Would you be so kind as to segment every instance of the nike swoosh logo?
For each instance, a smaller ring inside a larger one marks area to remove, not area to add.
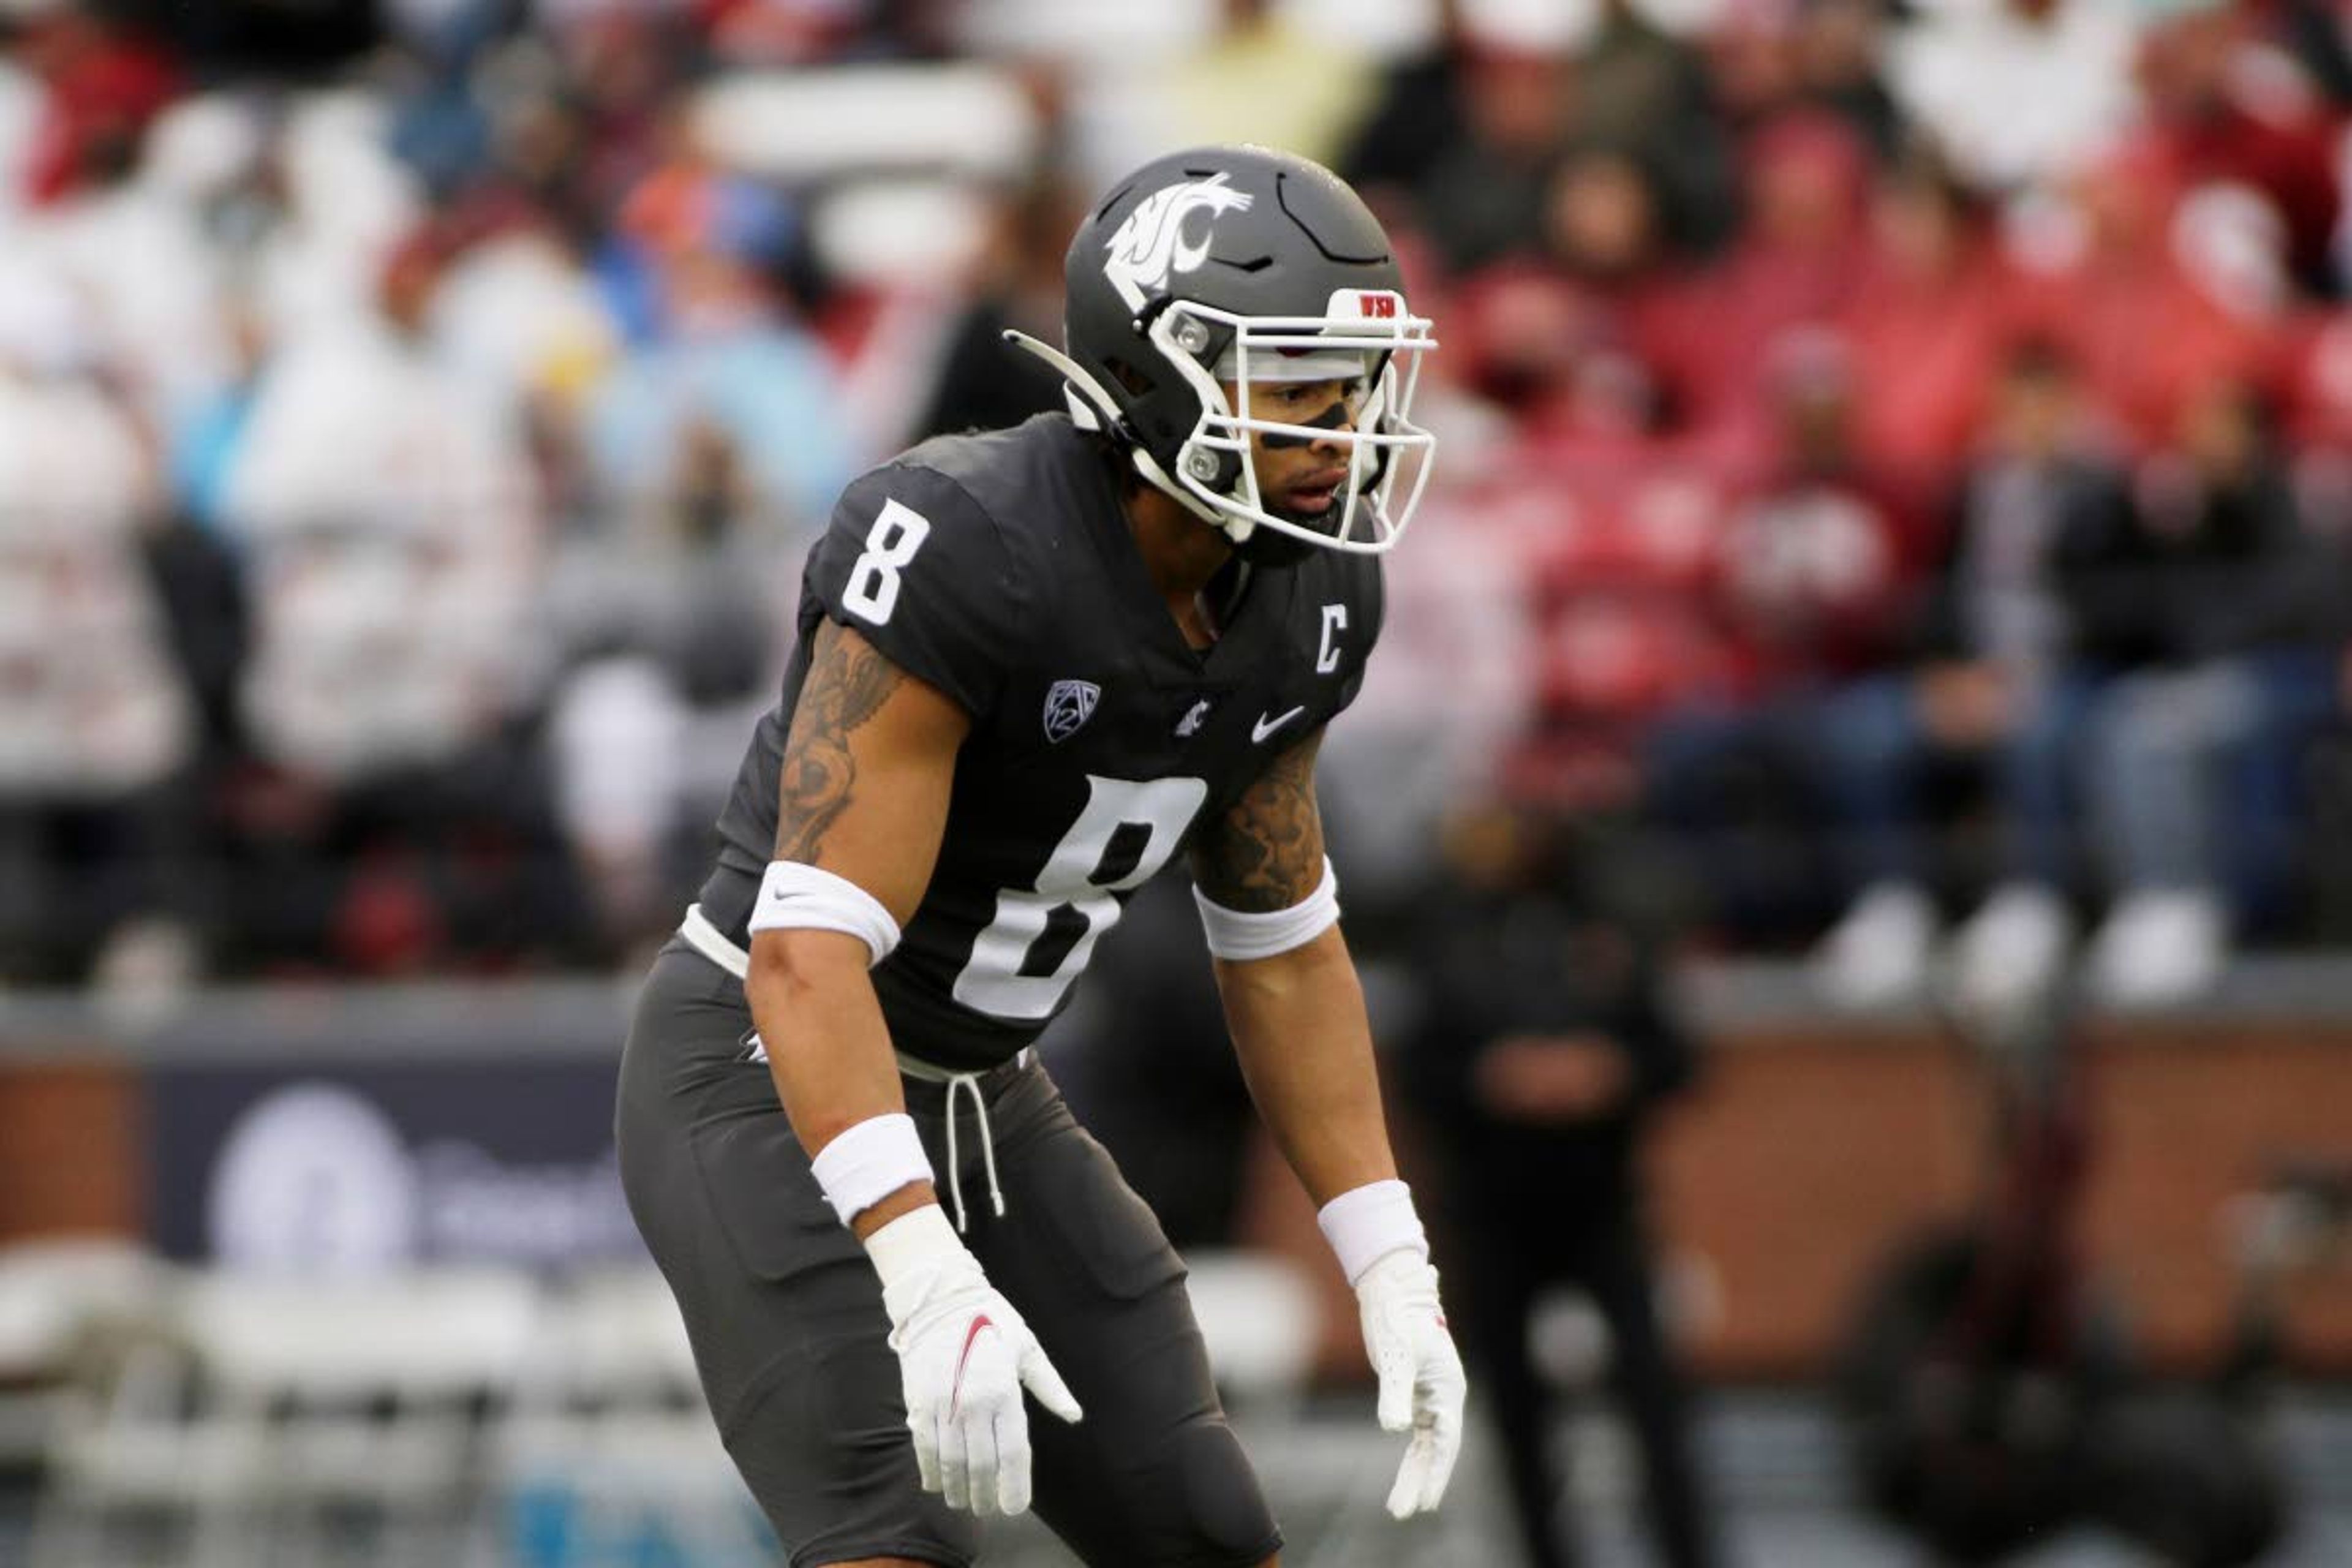
[[[969,1325],[952,1380],[950,1415],[953,1418],[960,1405],[961,1387],[966,1366],[977,1339],[983,1331],[994,1328],[992,1321],[986,1313],[976,1315]]]
[[[1252,725],[1252,742],[1261,743],[1269,736],[1305,711],[1304,706],[1300,705],[1271,718],[1263,715]]]

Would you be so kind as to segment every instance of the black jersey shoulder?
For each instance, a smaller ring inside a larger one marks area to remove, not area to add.
[[[1035,610],[1039,523],[1052,524],[1073,503],[1068,465],[1086,457],[1083,441],[1064,416],[1043,416],[1012,430],[933,438],[861,477],[846,489],[808,563],[802,616],[825,616],[858,630],[895,664],[946,692],[976,718],[990,711]]]
[[[1093,439],[1076,428],[1066,415],[1045,413],[1008,429],[935,437],[904,453],[891,467],[922,470],[953,485],[1008,536],[1058,532],[1075,520],[1098,485],[1102,457]]]

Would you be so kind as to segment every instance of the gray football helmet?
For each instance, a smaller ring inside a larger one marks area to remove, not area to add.
[[[1153,161],[1125,180],[1081,223],[1066,258],[1065,353],[1015,332],[1006,335],[1062,372],[1074,416],[1125,447],[1139,475],[1257,554],[1292,553],[1303,543],[1368,554],[1387,551],[1402,534],[1425,487],[1435,438],[1409,418],[1422,356],[1435,346],[1431,322],[1408,310],[1400,270],[1381,226],[1349,185],[1313,161],[1259,146],[1199,147]],[[1269,511],[1249,458],[1253,432],[1278,441],[1339,440],[1349,447],[1349,479],[1326,515],[1308,520]],[[1345,420],[1335,408],[1315,425],[1286,424],[1254,413],[1249,394],[1253,383],[1361,379]]]

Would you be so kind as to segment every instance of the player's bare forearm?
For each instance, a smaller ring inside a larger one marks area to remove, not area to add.
[[[874,1117],[904,1110],[904,1099],[887,1031],[867,970],[868,952],[863,940],[827,930],[766,931],[754,936],[745,989],[756,1026],[767,1046],[770,1073],[796,1136],[812,1156],[848,1128]],[[856,1215],[854,1226],[861,1237],[907,1209],[934,1197],[928,1189],[907,1189]]]
[[[776,858],[816,866],[864,888],[902,925],[919,902],[936,858],[957,752],[969,723],[961,710],[937,690],[903,674],[856,631],[827,621],[816,634],[782,763]],[[799,1139],[814,1153],[854,1123],[904,1109],[892,1047],[868,972],[870,953],[862,939],[828,930],[765,930],[753,936],[745,992],[782,1103]]]
[[[1230,1031],[1252,1096],[1286,1160],[1318,1206],[1349,1190],[1397,1175],[1385,1125],[1370,1026],[1355,967],[1337,925],[1298,948],[1265,959],[1215,962]]]
[[[1215,970],[1231,1032],[1254,1099],[1286,1157],[1318,1205],[1353,1187],[1394,1176],[1361,988],[1343,940],[1335,925],[1298,948],[1264,959],[1216,961]],[[1296,907],[1315,892],[1323,876],[1324,841],[1313,784],[1319,731],[1286,752],[1196,844],[1192,857],[1196,881],[1203,896],[1227,910],[1257,914]]]

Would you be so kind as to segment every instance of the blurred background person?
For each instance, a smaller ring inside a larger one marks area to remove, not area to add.
[[[926,408],[915,424],[915,437],[1013,426],[1034,414],[1062,407],[1060,384],[1035,359],[1007,345],[1003,331],[1016,329],[1050,342],[1059,336],[1064,254],[1079,216],[1077,197],[1062,182],[1049,174],[1003,198],[992,208],[982,276],[949,330]]]
[[[1948,567],[1923,627],[1935,656],[1913,678],[1858,684],[1836,700],[1823,753],[1861,868],[1862,894],[1820,952],[1832,993],[1857,1002],[1882,1001],[1921,984],[1937,921],[1926,837],[1931,761],[1990,749],[2006,830],[1991,891],[1956,942],[1954,979],[1962,994],[1999,1009],[2053,984],[2074,939],[2080,908],[2103,896],[2108,911],[2087,953],[2086,981],[2102,1000],[2133,1006],[2180,1002],[2213,985],[2239,921],[2279,906],[2287,872],[2269,848],[2292,835],[2295,763],[2323,722],[2343,576],[2339,552],[2304,527],[2252,395],[2222,384],[2186,414],[2179,444],[2148,458],[2129,489],[2121,470],[2067,447],[2068,378],[2057,363],[2031,353],[2011,367],[2000,447],[1964,491]]]
[[[161,493],[153,454],[106,384],[89,328],[66,281],[18,256],[0,268],[0,974],[18,983],[79,984],[123,964],[163,967],[157,978],[186,978],[202,960],[194,917],[205,903],[188,792],[199,734],[197,705],[148,564],[147,542],[158,530]]]
[[[1717,925],[1755,939],[1818,921],[1821,911],[1807,903],[1826,882],[1822,826],[1836,783],[1823,779],[1821,730],[1832,717],[1835,690],[1884,663],[1915,584],[1923,531],[1915,504],[1856,440],[1857,396],[1850,358],[1839,339],[1817,331],[1783,337],[1772,369],[1772,452],[1730,499],[1700,602],[1714,629],[1717,671],[1652,727],[1645,754],[1646,808],[1704,877]]]
[[[1569,1403],[1532,1350],[1538,1305],[1563,1286],[1587,1297],[1607,1331],[1607,1381],[1638,1447],[1650,1536],[1659,1562],[1686,1568],[1718,1563],[1713,1503],[1697,1466],[1690,1394],[1660,1298],[1644,1166],[1646,1137],[1657,1113],[1696,1079],[1696,1042],[1675,1023],[1663,991],[1664,956],[1654,895],[1629,895],[1626,874],[1642,875],[1616,846],[1546,815],[1492,799],[1459,811],[1448,825],[1444,876],[1425,900],[1414,964],[1425,985],[1403,1073],[1414,1111],[1439,1139],[1453,1244],[1443,1259],[1463,1284],[1464,1343],[1500,1439],[1516,1521],[1532,1568],[1555,1568],[1588,1559],[1564,1510],[1569,1453],[1559,1436]]]
[[[2221,381],[2184,409],[2175,442],[2143,465],[2137,482],[2138,527],[2118,561],[2084,584],[2083,617],[2120,670],[2091,719],[2090,816],[2105,874],[2108,910],[2087,954],[2087,979],[2097,995],[2122,1005],[2162,1005],[2202,994],[2218,982],[2235,933],[2280,903],[2285,869],[2275,850],[2293,837],[2296,805],[2273,781],[2291,773],[2330,707],[2334,641],[2344,621],[2346,578],[2341,547],[2306,529],[2274,447],[2270,415],[2252,388]]]
[[[1936,890],[1943,879],[1931,826],[1938,763],[1981,757],[1992,782],[2000,884],[1966,933],[1971,974],[1998,989],[2043,954],[2027,985],[2047,982],[2066,919],[2053,889],[2070,885],[2078,850],[2074,788],[2084,695],[2070,591],[2085,565],[2128,525],[2130,500],[2124,473],[2096,447],[2073,368],[2052,349],[2030,346],[2013,355],[2000,382],[1981,454],[1958,491],[1941,564],[1910,625],[1906,656],[1892,671],[1849,684],[1828,700],[1817,754],[1833,808],[1855,900],[1819,950],[1820,975],[1831,996],[1865,1006],[1913,995],[1925,983],[1940,925]]]
[[[446,961],[445,952],[577,941],[568,865],[556,851],[544,763],[527,721],[548,669],[532,598],[545,548],[516,408],[445,364],[429,327],[430,308],[448,261],[444,237],[424,229],[396,246],[382,267],[373,307],[340,326],[287,344],[264,369],[225,482],[221,511],[254,586],[254,644],[242,690],[244,721],[263,767],[243,798],[242,850],[260,868],[245,917],[260,952],[378,973]]]

